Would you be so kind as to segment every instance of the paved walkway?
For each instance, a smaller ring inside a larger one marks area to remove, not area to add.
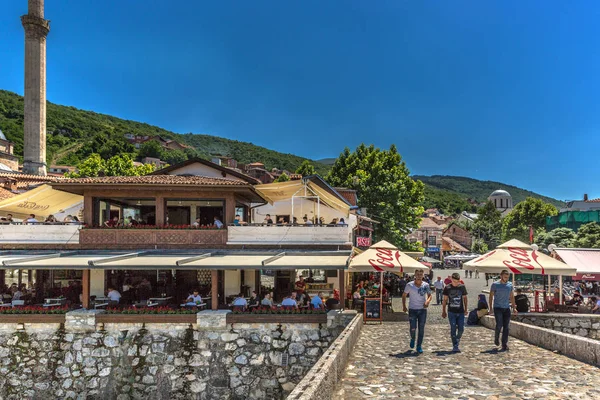
[[[451,353],[448,322],[441,319],[441,307],[432,305],[426,328],[424,354],[419,355],[408,349],[409,331],[408,322],[386,322],[381,325],[365,325],[353,352],[343,378],[339,384],[334,398],[351,400],[373,398],[390,399],[394,398],[421,399],[577,399],[600,399],[600,369],[512,338],[509,339],[510,352],[498,352],[493,344],[493,331],[483,327],[466,327],[461,344],[462,353]],[[474,300],[485,283],[466,279],[467,288],[472,287],[470,308],[475,304]]]

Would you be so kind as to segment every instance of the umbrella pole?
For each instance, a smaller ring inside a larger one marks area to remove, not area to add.
[[[563,276],[561,275],[559,275],[559,291],[560,289],[559,298],[559,304],[563,304]]]

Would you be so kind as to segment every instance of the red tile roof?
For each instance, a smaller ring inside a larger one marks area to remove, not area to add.
[[[457,242],[452,239],[448,237],[442,237],[443,245],[443,251],[455,251],[464,252],[468,252],[470,251]]]
[[[16,193],[11,192],[11,191],[4,188],[0,187],[0,201],[3,200],[5,200],[13,197],[17,195]]]
[[[344,188],[334,188],[338,193],[348,201],[350,205],[355,206],[357,206],[357,194],[356,190]]]
[[[591,203],[600,203],[600,198],[596,198],[596,199],[587,200],[586,202]]]
[[[43,176],[33,175],[18,173],[8,173],[0,172],[0,178],[8,178],[18,180],[26,180],[38,182],[53,182],[63,179],[55,176]]]
[[[82,185],[91,184],[116,185],[186,185],[217,186],[248,186],[248,182],[224,178],[216,178],[200,176],[155,175],[148,175],[144,176],[117,176],[95,177],[68,179],[60,181],[59,184],[78,184]]]
[[[444,227],[441,225],[439,225],[434,221],[430,218],[421,218],[421,223],[419,227],[419,229],[430,228],[434,229],[433,228],[441,229]]]

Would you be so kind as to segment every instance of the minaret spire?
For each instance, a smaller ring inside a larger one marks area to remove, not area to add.
[[[22,16],[21,20],[25,31],[25,84],[24,97],[25,101],[24,114],[24,159],[23,172],[28,174],[41,175],[46,175],[46,37],[49,31],[49,21],[44,19],[44,0],[28,0],[28,14]]]

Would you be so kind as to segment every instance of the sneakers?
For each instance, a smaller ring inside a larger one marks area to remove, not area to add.
[[[410,348],[413,349],[414,349],[415,345],[415,341],[416,340],[412,339],[410,341]]]
[[[417,346],[417,350],[416,348],[417,353],[422,354],[423,352],[423,350],[421,346]]]

